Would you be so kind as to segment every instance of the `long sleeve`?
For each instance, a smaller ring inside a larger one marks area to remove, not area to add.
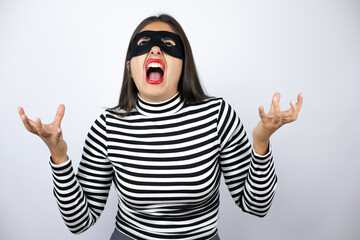
[[[220,109],[218,121],[218,135],[220,143],[220,155],[219,160],[226,184],[235,202],[243,211],[262,217],[266,215],[271,205],[277,181],[274,166],[273,158],[271,148],[268,154],[261,156],[255,153],[252,148],[242,124],[235,112],[228,104],[223,101]]]
[[[105,116],[103,113],[95,122],[92,126],[87,136],[84,147],[82,156],[77,175],[74,171],[71,160],[59,165],[55,165],[50,160],[50,164],[52,168],[54,185],[54,194],[57,200],[60,212],[66,224],[70,231],[76,234],[83,232],[93,225],[99,217],[105,206],[113,178],[113,168],[107,156],[107,148],[106,127]]]

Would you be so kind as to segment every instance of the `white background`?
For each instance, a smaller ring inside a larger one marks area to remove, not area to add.
[[[186,1],[120,1],[111,0],[99,1],[77,0],[56,1],[50,0],[0,0],[0,106],[1,110],[0,139],[0,239],[84,239],[88,240],[109,239],[115,225],[116,197],[112,189],[106,208],[96,225],[81,235],[72,235],[67,229],[59,213],[52,191],[52,179],[49,163],[49,152],[39,138],[28,133],[23,126],[17,112],[17,106],[23,106],[30,118],[40,117],[44,123],[52,121],[59,103],[65,104],[66,111],[62,126],[69,149],[68,153],[77,167],[85,138],[91,124],[104,109],[116,105],[119,97],[126,50],[132,32],[143,18],[165,12],[175,17],[183,27],[190,41],[201,80],[208,94],[222,97],[234,107],[244,124],[249,135],[259,119],[257,110],[260,103],[269,109],[272,96],[275,91],[282,92],[281,107],[287,109],[300,91],[304,94],[304,103],[298,121],[279,130],[272,138],[272,143],[279,182],[272,208],[266,218],[258,218],[244,213],[235,206],[226,188],[222,184],[219,230],[222,240],[243,239],[252,240],[299,239],[360,240],[360,163],[358,153],[360,145],[359,109],[360,91],[360,1],[350,0],[288,0]]]

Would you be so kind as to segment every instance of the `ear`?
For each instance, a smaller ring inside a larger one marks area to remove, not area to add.
[[[129,60],[127,61],[126,62],[126,66],[128,73],[129,71],[130,77],[131,75],[130,62],[130,60]]]

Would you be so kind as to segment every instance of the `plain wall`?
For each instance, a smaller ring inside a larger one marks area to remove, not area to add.
[[[52,121],[59,103],[65,104],[66,111],[62,126],[69,149],[68,153],[76,167],[79,163],[85,138],[90,126],[104,108],[116,105],[119,97],[126,51],[131,34],[141,20],[153,14],[168,13],[175,17],[183,27],[191,43],[201,81],[209,95],[221,96],[235,108],[250,136],[259,119],[257,108],[263,104],[268,111],[274,91],[282,93],[281,106],[283,110],[290,108],[289,102],[302,92],[304,96],[304,104],[297,121],[280,129],[271,139],[279,182],[271,210],[265,218],[258,218],[244,213],[234,204],[226,187],[222,184],[219,231],[222,240],[244,239],[251,240],[305,239],[350,240],[360,239],[360,160],[358,154],[360,143],[359,109],[360,87],[360,2],[353,0],[289,0],[179,1],[108,1],[0,0],[0,109],[1,113],[0,136],[0,239],[50,239],[54,240],[73,239],[97,240],[109,238],[114,228],[117,199],[112,189],[106,208],[96,225],[81,235],[74,235],[69,232],[62,220],[52,193],[52,178],[49,163],[49,151],[39,138],[25,131],[17,112],[17,106],[23,106],[30,118],[40,117],[44,123]]]

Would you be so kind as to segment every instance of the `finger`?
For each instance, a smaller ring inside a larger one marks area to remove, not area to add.
[[[281,114],[281,118],[285,123],[290,122],[291,118],[292,118],[293,110],[292,108],[289,109],[285,111],[282,111]]]
[[[296,103],[292,100],[290,101],[291,109],[291,120],[293,121],[297,119],[298,111],[298,109]]]
[[[56,115],[53,122],[57,125],[60,126],[65,112],[65,106],[62,104],[61,103],[58,107]]]
[[[59,140],[60,139],[62,135],[62,131],[61,128],[59,128],[57,129],[56,140]]]
[[[280,101],[280,98],[281,96],[279,92],[276,92],[273,96],[273,101],[275,97],[277,100],[278,101]],[[270,113],[271,111],[273,113],[275,110],[275,105],[274,107],[273,102],[270,109]]]
[[[23,123],[23,124],[28,131],[34,133],[34,129],[33,125],[35,124],[33,124],[34,122],[30,120],[29,120],[25,113],[23,108],[19,106],[18,109],[19,115]]]
[[[303,94],[301,93],[299,94],[298,94],[296,106],[297,106],[297,111],[300,112],[302,106],[303,100]]]
[[[265,123],[266,123],[268,119],[267,120],[267,116],[264,111],[264,107],[260,105],[258,111],[259,111],[259,115],[261,119],[262,122]]]
[[[274,113],[275,117],[280,118],[281,114],[279,102],[279,100],[276,95],[275,97],[274,95],[272,103],[274,109]]]
[[[281,94],[278,92],[277,92],[274,94],[275,96],[278,100],[279,103],[280,101]]]
[[[289,123],[296,120],[298,115],[298,112],[296,104],[292,99],[290,102],[290,104],[291,108],[285,111],[282,111],[281,114],[281,118],[283,123]]]
[[[27,120],[27,116],[26,116],[23,108],[19,106],[18,108],[18,112],[20,117],[23,122]]]
[[[37,118],[35,121],[35,123],[38,134],[43,140],[48,138],[51,137],[52,133],[47,130],[45,126],[46,124],[43,125],[40,118]]]
[[[20,105],[18,108],[18,112],[20,116],[20,117],[25,114],[24,110]]]
[[[42,127],[42,124],[40,118],[36,118],[35,121],[35,127],[37,131],[39,134],[40,136],[43,132]]]

